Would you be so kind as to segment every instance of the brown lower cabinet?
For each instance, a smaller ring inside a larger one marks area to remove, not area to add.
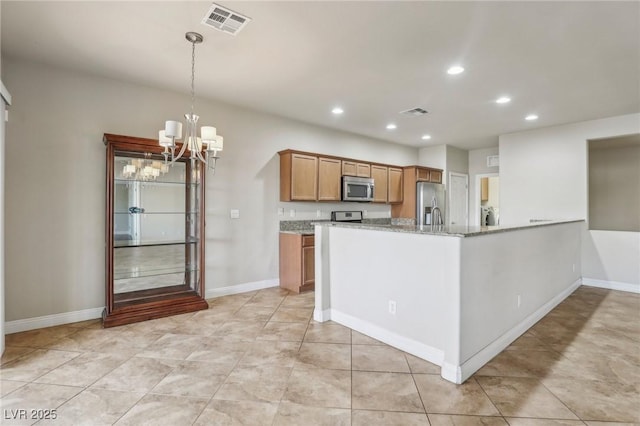
[[[280,233],[279,244],[279,261],[280,287],[296,293],[314,289],[315,279],[315,258],[314,235],[304,235],[298,234]]]

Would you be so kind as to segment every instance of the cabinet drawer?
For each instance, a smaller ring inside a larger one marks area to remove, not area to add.
[[[313,235],[303,235],[302,238],[302,246],[305,247],[314,246],[315,243],[314,242],[315,236]]]

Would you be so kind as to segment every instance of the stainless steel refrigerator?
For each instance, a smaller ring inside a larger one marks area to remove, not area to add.
[[[416,186],[416,223],[418,226],[423,225],[440,225],[444,224],[445,218],[445,186],[442,184],[423,182],[418,182]]]

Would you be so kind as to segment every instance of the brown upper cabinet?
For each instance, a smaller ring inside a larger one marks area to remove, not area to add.
[[[432,170],[434,169],[430,170],[430,175],[429,182],[436,183],[442,183],[442,171],[440,170]]]
[[[280,197],[281,201],[317,201],[318,187],[317,183],[318,175],[318,160],[317,156],[303,154],[292,152],[284,152],[280,154]]]
[[[488,201],[489,197],[489,179],[487,178],[481,178],[481,201]]]
[[[373,202],[384,203],[388,203],[388,172],[389,168],[385,166],[371,165],[371,176],[374,180],[374,197]]]
[[[341,201],[341,171],[342,161],[338,159],[321,157],[318,157],[318,201]]]
[[[373,202],[384,203],[401,203],[403,199],[403,169],[396,166],[366,163],[355,160],[312,153],[289,150],[280,151],[280,201],[341,201],[342,176],[346,175],[373,178],[375,186]]]
[[[417,182],[419,181],[437,183],[442,183],[442,171],[437,169],[433,169],[415,166],[415,177]]]
[[[371,172],[371,164],[356,162],[344,160],[342,162],[342,175],[354,176],[363,177],[372,177]]]
[[[403,171],[401,168],[389,167],[388,170],[388,203],[403,203]]]
[[[424,181],[436,183],[442,183],[442,170],[418,166],[410,166],[403,168],[402,177],[403,181],[402,188],[403,197],[401,203],[392,205],[392,210],[391,212],[392,218],[411,218],[415,219],[416,209],[416,183],[419,181]]]

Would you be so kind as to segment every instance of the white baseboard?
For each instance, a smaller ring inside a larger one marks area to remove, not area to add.
[[[252,282],[218,288],[206,289],[205,292],[205,298],[210,299],[228,295],[243,293],[268,288],[279,286],[279,279],[274,279]]]
[[[509,330],[466,361],[460,367],[458,383],[462,383],[493,358],[509,346],[514,341],[557,306],[561,302],[576,290],[582,284],[579,278],[567,288],[553,298]],[[449,374],[454,374],[451,370]]]
[[[313,317],[315,321],[320,322],[325,322],[331,320],[331,309],[321,310],[316,308],[313,313]]]
[[[331,320],[396,348],[440,366],[444,363],[444,353],[443,351],[420,342],[402,336],[368,322],[343,313],[334,309],[330,309],[330,318]]]
[[[95,308],[69,312],[11,321],[5,322],[5,333],[8,334],[37,329],[83,321],[93,319],[101,318],[103,313],[104,307]],[[279,285],[279,279],[274,279],[254,282],[231,286],[206,290],[205,294],[205,298],[209,299],[227,295],[242,293],[277,286]]]
[[[460,384],[463,382],[462,377],[462,371],[461,367],[454,364],[444,362],[441,368],[441,377],[448,381],[456,384]]]
[[[95,308],[49,315],[19,320],[9,321],[5,323],[5,333],[8,334],[48,327],[66,324],[94,319],[101,318],[103,313],[104,307]]]
[[[601,280],[582,277],[582,285],[607,289],[629,292],[636,293],[640,293],[640,284],[627,283],[623,282]]]

